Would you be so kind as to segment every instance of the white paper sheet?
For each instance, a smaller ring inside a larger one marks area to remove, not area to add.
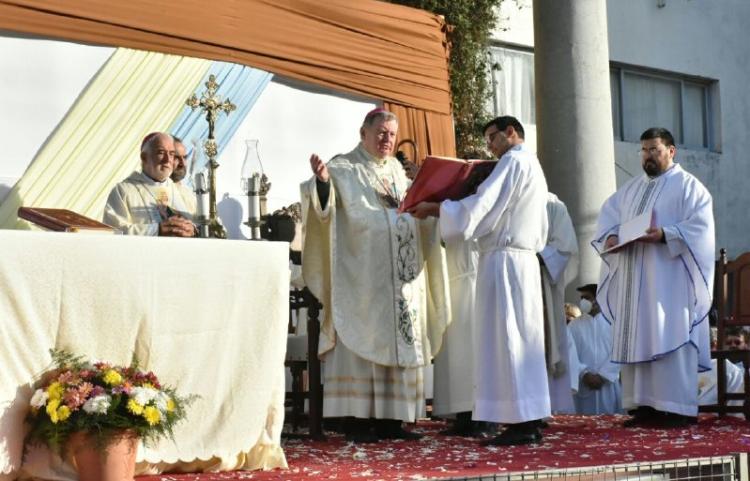
[[[609,253],[645,236],[647,231],[652,225],[653,211],[647,211],[620,225],[618,236],[619,243],[618,244],[602,252],[604,253]]]

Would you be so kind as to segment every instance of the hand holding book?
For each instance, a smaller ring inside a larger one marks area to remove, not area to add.
[[[458,200],[474,193],[481,182],[488,177],[496,165],[496,161],[466,160],[446,157],[428,156],[421,166],[413,182],[399,208],[399,212],[417,212],[415,218],[433,210],[435,206],[423,206],[417,211],[413,210],[421,203],[437,203],[447,200]],[[426,215],[436,215],[430,212]]]

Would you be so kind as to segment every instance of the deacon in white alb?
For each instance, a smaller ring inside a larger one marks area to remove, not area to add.
[[[445,243],[446,260],[449,279],[452,321],[445,334],[442,348],[434,360],[433,414],[437,416],[455,416],[455,423],[444,434],[468,436],[476,436],[482,433],[477,423],[472,422],[472,413],[474,406],[474,373],[473,354],[475,347],[474,331],[475,327],[475,308],[478,255],[476,241],[453,240]]]
[[[423,202],[409,211],[416,217],[439,216],[441,235],[447,241],[475,239],[480,250],[476,292],[475,369],[474,419],[509,424],[508,428],[486,444],[507,445],[532,443],[541,441],[541,420],[551,414],[544,346],[544,327],[540,271],[537,253],[545,246],[547,238],[547,186],[542,169],[535,155],[524,145],[524,129],[517,119],[507,116],[494,119],[485,126],[484,133],[489,149],[500,158],[492,173],[479,187],[476,193],[461,200],[438,203]]]
[[[635,414],[625,425],[685,426],[697,414],[698,372],[710,369],[708,314],[711,304],[714,269],[714,222],[711,196],[701,182],[673,161],[676,151],[673,136],[664,128],[650,128],[641,135],[641,152],[644,175],[631,179],[606,201],[602,208],[593,245],[603,258],[602,274],[597,299],[605,318],[614,326],[613,361],[622,363],[623,407]],[[652,225],[640,239],[610,253],[603,251],[619,245],[620,226],[637,216],[652,213]]]
[[[539,254],[542,261],[541,271],[545,312],[545,344],[551,407],[553,413],[575,413],[571,388],[571,375],[568,356],[568,344],[567,325],[564,306],[565,289],[568,283],[578,275],[578,245],[572,221],[565,205],[554,193],[548,193],[547,212],[549,222],[547,244]]]

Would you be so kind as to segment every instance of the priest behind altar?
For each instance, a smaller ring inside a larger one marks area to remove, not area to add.
[[[614,335],[612,361],[621,363],[622,405],[635,416],[625,422],[627,427],[638,425],[668,427],[685,426],[697,415],[698,372],[711,369],[708,315],[711,304],[714,269],[714,223],[711,196],[701,182],[673,161],[676,150],[672,134],[664,128],[650,128],[641,135],[641,162],[645,175],[631,179],[605,202],[599,217],[596,236],[592,244],[601,255],[603,262],[597,300],[604,316],[613,325]],[[620,226],[637,216],[652,213],[652,225],[640,239],[610,253],[604,251],[619,244]]]
[[[443,334],[449,322],[448,289],[444,258],[435,221],[418,221],[408,214],[398,214],[397,208],[408,186],[408,180],[399,162],[392,155],[399,124],[395,115],[380,108],[367,114],[360,129],[361,143],[349,153],[335,157],[326,165],[315,153],[309,158],[315,177],[301,186],[305,235],[303,251],[303,276],[306,284],[325,306],[318,352],[325,364],[324,375],[325,394],[324,417],[346,417],[344,428],[348,441],[371,442],[388,438],[416,439],[420,435],[403,429],[401,421],[413,421],[425,413],[425,394],[423,388],[423,369],[440,348]]]
[[[173,137],[167,133],[155,132],[145,136],[141,146],[141,172],[134,172],[114,187],[109,196],[104,211],[103,222],[116,228],[129,235],[192,237],[196,231],[192,221],[196,204],[189,189],[179,187],[169,178],[175,166],[175,149]]]

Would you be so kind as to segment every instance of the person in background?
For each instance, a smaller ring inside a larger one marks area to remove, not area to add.
[[[588,284],[577,288],[581,295],[580,305],[582,315],[571,321],[568,327],[575,346],[579,361],[578,372],[579,380],[577,392],[574,396],[576,414],[612,414],[621,412],[621,389],[619,375],[621,366],[611,362],[612,344],[612,327],[602,315],[596,297],[597,284]]]

